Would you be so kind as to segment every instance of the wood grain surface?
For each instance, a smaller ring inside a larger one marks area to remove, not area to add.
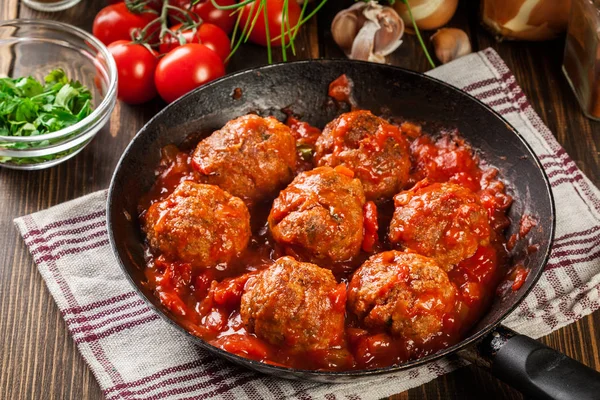
[[[78,156],[56,167],[43,171],[25,172],[0,169],[0,399],[102,399],[99,387],[68,334],[66,326],[27,251],[12,223],[13,219],[107,187],[114,168],[121,153],[139,128],[163,106],[159,100],[142,106],[118,105],[108,124]],[[461,1],[460,8],[449,25],[464,29],[470,36],[475,51],[492,46],[510,67],[534,108],[579,166],[596,185],[600,185],[600,124],[584,117],[561,72],[564,39],[543,43],[498,42],[479,25],[477,1]],[[393,399],[521,399],[522,395],[489,375],[473,367],[468,367],[439,378],[423,386],[395,395]],[[600,356],[598,345],[600,334],[600,312],[596,313],[540,339],[546,344],[600,371]],[[330,0],[321,13],[304,28],[297,42],[297,59],[344,56],[332,41],[329,27],[334,14],[342,6],[352,4],[351,0]],[[28,8],[18,0],[0,0],[0,20],[16,18],[40,18],[60,20],[90,30],[95,13],[105,5],[105,0],[84,0],[71,9],[57,13],[39,13]],[[391,63],[418,71],[426,71],[429,67],[414,37],[405,35],[405,43],[390,58]],[[247,44],[228,65],[229,72],[265,63],[266,55],[263,48]]]

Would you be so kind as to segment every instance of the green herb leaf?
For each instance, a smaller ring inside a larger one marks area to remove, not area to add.
[[[17,81],[16,86],[21,92],[25,96],[30,98],[37,95],[41,94],[43,91],[43,87],[38,81],[31,77],[26,77]]]
[[[9,149],[25,149],[43,147],[65,139],[44,140],[42,135],[60,130],[75,124],[92,113],[92,95],[88,88],[77,81],[70,80],[62,69],[55,69],[46,76],[43,83],[32,77],[10,78],[0,78],[0,136],[42,136],[40,141],[24,143],[0,142],[0,148]],[[74,150],[69,150],[60,154],[31,158],[0,157],[0,162],[9,162],[19,164],[41,162],[61,157]]]

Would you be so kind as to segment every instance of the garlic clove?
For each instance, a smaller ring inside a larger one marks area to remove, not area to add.
[[[437,31],[431,38],[435,51],[436,56],[441,63],[445,64],[456,59],[472,52],[470,41],[467,35],[463,30],[455,28],[442,28]]]
[[[377,32],[380,28],[377,23],[369,20],[367,20],[353,41],[352,49],[349,55],[349,59],[368,61],[370,61],[373,55],[374,39]]]
[[[404,32],[404,23],[395,11],[389,7],[384,7],[378,17],[378,21],[381,28],[375,33],[373,53],[385,56],[389,55],[399,47],[402,42],[401,38]]]
[[[352,12],[339,12],[333,20],[331,31],[334,40],[344,52],[348,52],[352,47],[355,38],[360,30],[359,25],[358,16]]]
[[[391,54],[402,43],[401,38],[404,32],[404,23],[392,7],[384,7],[374,2],[366,3],[355,3],[349,8],[338,13],[332,23],[331,29],[334,40],[342,49],[349,58],[354,59],[385,63],[385,56]]]

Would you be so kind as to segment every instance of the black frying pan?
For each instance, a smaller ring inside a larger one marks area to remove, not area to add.
[[[155,179],[154,171],[159,161],[161,148],[168,144],[179,144],[191,135],[197,140],[220,128],[230,119],[251,112],[284,118],[281,109],[289,108],[308,122],[321,128],[344,110],[328,99],[327,89],[330,82],[345,72],[355,83],[353,93],[358,105],[377,114],[395,115],[423,123],[425,131],[433,132],[441,127],[456,128],[477,149],[484,160],[499,168],[515,200],[510,210],[512,224],[508,236],[517,230],[519,218],[527,212],[539,222],[526,238],[539,245],[539,250],[528,257],[527,264],[531,271],[520,289],[494,301],[489,311],[460,343],[432,355],[397,366],[362,371],[328,372],[299,370],[268,365],[231,354],[208,344],[201,339],[189,334],[200,346],[219,356],[255,370],[280,377],[328,382],[345,382],[413,368],[450,354],[456,354],[489,368],[495,374],[528,394],[544,398],[600,399],[600,374],[531,339],[513,332],[498,324],[515,309],[536,283],[548,259],[555,229],[555,210],[549,183],[539,161],[520,135],[501,117],[476,99],[438,80],[413,72],[394,67],[346,60],[322,60],[289,63],[262,67],[230,75],[194,91],[167,107],[142,128],[125,151],[118,165],[110,186],[107,217],[110,240],[117,259],[133,286],[160,315],[184,332],[152,293],[141,284],[144,279],[143,239],[136,216],[138,200],[151,186]],[[518,243],[515,252],[521,252],[528,243]],[[241,89],[242,97],[232,96],[237,88]]]

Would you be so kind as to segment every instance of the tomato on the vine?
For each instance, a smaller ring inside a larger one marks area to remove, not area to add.
[[[220,58],[224,61],[230,53],[230,41],[228,36],[222,29],[215,25],[208,23],[203,23],[196,28],[195,33],[193,28],[181,30],[183,25],[179,24],[170,28],[172,32],[182,36],[186,43],[199,43],[203,44],[218,54]],[[160,54],[165,54],[177,47],[181,45],[178,39],[179,38],[167,33],[162,40],[159,48]]]
[[[235,24],[236,16],[231,13],[235,10],[221,10],[215,7],[211,0],[203,0],[191,7],[192,14],[188,15],[194,20],[194,14],[199,16],[203,22],[207,22],[218,26],[227,34],[231,33]],[[172,0],[171,4],[185,10],[190,10],[191,3],[190,0]],[[236,0],[215,0],[219,6],[229,6],[237,4]],[[170,12],[170,19],[172,23],[182,22],[173,17],[181,13],[174,12]],[[179,15],[180,20],[183,17]]]
[[[137,29],[141,30],[150,22],[157,18],[157,14],[151,12],[133,13],[128,9],[125,3],[117,3],[103,8],[96,16],[93,23],[93,35],[106,45],[108,45],[118,40],[130,40],[133,31]],[[156,32],[160,28],[159,24],[156,25]]]
[[[149,0],[146,6],[157,11],[160,11],[162,8],[164,1],[165,0]]]
[[[157,93],[154,81],[155,72],[158,64],[158,59],[156,55],[143,45],[124,40],[120,40],[109,44],[108,49],[114,58],[117,66],[118,74],[118,86],[117,95],[119,99],[129,104],[140,104],[155,98]]]
[[[174,49],[168,53],[159,61],[155,74],[155,83],[159,94],[165,101],[170,103],[190,91],[206,83],[224,75],[225,71],[223,63],[219,56],[212,50],[203,44],[189,43]]]
[[[284,14],[283,10],[284,0],[266,0],[265,6],[267,11],[267,20],[271,45],[276,47],[281,45],[281,38],[273,39],[282,35],[282,26],[285,21],[285,27],[283,31],[285,35],[284,39],[287,44],[292,33],[292,29],[296,26],[300,19],[301,9],[296,1],[288,1],[287,17],[284,22]],[[265,46],[267,45],[266,27],[263,8],[259,10],[261,2],[255,1],[246,5],[243,10],[240,23],[240,30],[247,26],[249,28],[258,12],[260,11],[254,27],[250,33],[249,39],[254,43]]]

